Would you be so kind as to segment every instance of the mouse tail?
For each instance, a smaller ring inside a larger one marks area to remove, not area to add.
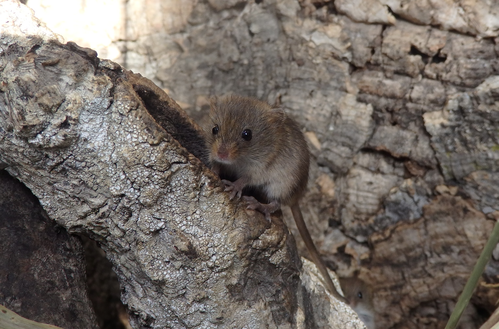
[[[326,267],[315,246],[305,223],[303,217],[301,210],[298,203],[293,203],[290,207],[297,227],[314,263],[318,268],[326,284],[326,287],[335,298],[347,304],[348,304],[347,300],[342,296],[338,292],[335,287],[330,277]]]

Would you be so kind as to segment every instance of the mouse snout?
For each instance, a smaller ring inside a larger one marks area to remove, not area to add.
[[[229,156],[229,152],[228,148],[224,145],[220,145],[220,146],[217,151],[217,157],[222,160],[227,160]]]

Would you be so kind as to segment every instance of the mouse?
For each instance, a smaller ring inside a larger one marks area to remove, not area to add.
[[[298,229],[314,263],[318,268],[330,293],[336,298],[346,303],[346,299],[338,293],[317,250],[304,221],[299,202],[307,186],[310,161],[310,155],[305,138],[297,122],[287,115],[282,108],[254,98],[232,95],[218,97],[213,96],[210,101],[211,131],[207,130],[207,143],[209,150],[209,160],[212,170],[221,177],[225,185],[225,191],[230,192],[230,199],[243,198],[247,203],[247,208],[261,212],[270,223],[271,214],[280,209],[282,204],[289,206]],[[261,196],[259,201],[253,196],[243,195],[243,190],[248,189],[256,190],[256,195]]]
[[[361,321],[365,324],[367,329],[375,329],[375,323],[373,297],[371,288],[362,280],[356,277],[352,277],[350,278],[340,278],[340,283],[345,297],[351,307],[358,315]]]

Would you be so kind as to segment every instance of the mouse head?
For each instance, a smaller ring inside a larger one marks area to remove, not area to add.
[[[351,307],[355,309],[359,305],[363,305],[372,306],[372,293],[371,289],[365,282],[360,279],[356,277],[350,278],[341,278],[340,281],[345,298],[347,299]]]
[[[273,151],[278,140],[279,132],[285,119],[284,111],[272,107],[266,103],[255,99],[232,95],[223,97],[215,97],[211,98],[210,117],[212,122],[211,130],[207,132],[207,139],[210,146],[210,160],[227,165],[249,165],[254,162],[264,163]]]
[[[376,326],[375,321],[375,313],[373,301],[373,294],[371,288],[362,280],[357,277],[353,277],[349,278],[339,278],[344,295],[352,309],[357,313],[359,317],[364,323],[368,329],[375,329]]]

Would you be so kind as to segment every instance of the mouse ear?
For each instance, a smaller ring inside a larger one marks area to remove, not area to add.
[[[275,123],[282,123],[284,122],[286,118],[286,114],[284,110],[282,108],[278,107],[279,108],[272,108],[272,121]]]
[[[273,108],[277,108],[281,107],[282,103],[281,98],[281,94],[278,94],[275,99],[273,104],[270,106]]]

